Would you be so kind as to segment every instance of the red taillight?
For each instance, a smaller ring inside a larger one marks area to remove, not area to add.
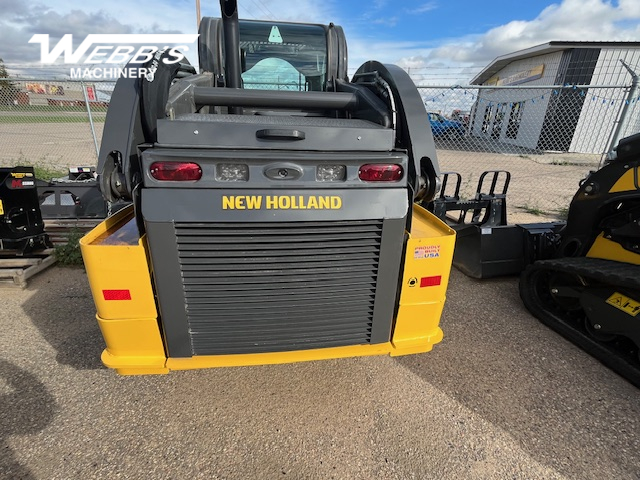
[[[403,169],[401,165],[393,164],[367,164],[360,167],[358,175],[361,180],[371,182],[393,182],[401,180],[403,176]]]
[[[166,181],[198,181],[202,176],[202,169],[198,164],[191,162],[153,162],[150,167],[150,175],[157,180]]]

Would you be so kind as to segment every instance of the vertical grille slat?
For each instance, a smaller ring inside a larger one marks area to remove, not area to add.
[[[360,221],[297,222],[285,223],[174,223],[193,355],[204,355],[270,352],[363,344],[370,343],[382,234],[382,220]]]

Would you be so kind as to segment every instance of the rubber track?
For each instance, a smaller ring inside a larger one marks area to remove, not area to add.
[[[582,257],[572,257],[539,261],[529,266],[521,275],[519,287],[521,298],[527,309],[544,324],[550,327],[581,348],[636,386],[640,389],[640,363],[637,352],[629,351],[626,340],[622,342],[618,341],[607,343],[602,343],[592,338],[582,327],[576,328],[574,321],[562,316],[561,307],[556,305],[557,309],[551,310],[544,307],[548,306],[536,295],[534,287],[531,281],[537,272],[548,271],[552,273],[562,272],[583,277],[589,285],[595,283],[616,288],[640,290],[640,266],[612,261]]]

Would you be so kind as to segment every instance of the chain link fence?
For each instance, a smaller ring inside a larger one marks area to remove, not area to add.
[[[464,176],[461,193],[466,199],[474,196],[479,175],[486,170],[506,170],[513,173],[508,197],[510,211],[518,219],[533,221],[538,216],[557,218],[564,216],[581,180],[592,170],[597,169],[602,159],[617,143],[620,138],[640,131],[640,101],[628,87],[612,86],[588,87],[558,85],[532,88],[528,87],[431,86],[419,88],[429,115],[429,121],[436,145],[441,171],[454,171]]]
[[[513,174],[508,197],[511,219],[517,221],[537,221],[536,217],[557,218],[564,215],[580,181],[590,170],[594,170],[620,138],[640,131],[640,97],[628,87],[614,86],[560,86],[518,87],[438,86],[418,87],[429,116],[429,125],[434,135],[441,171],[454,171],[463,175],[462,196],[473,197],[480,174],[486,170],[508,170]],[[0,165],[9,166],[21,164],[35,165],[47,172],[63,173],[69,166],[95,166],[108,105],[115,82],[95,82],[11,79],[12,96],[0,98]],[[282,83],[278,88],[299,90],[301,86]]]
[[[0,99],[0,166],[33,165],[46,175],[63,174],[69,166],[94,166],[97,161],[97,154],[109,102],[115,82],[92,82],[28,79],[12,80],[10,82],[11,95],[5,94]]]

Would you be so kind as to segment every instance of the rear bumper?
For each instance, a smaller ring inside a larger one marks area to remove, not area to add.
[[[105,365],[123,375],[167,373],[171,370],[178,370],[217,367],[284,363],[325,359],[386,354],[396,356],[430,351],[444,337],[439,322],[445,299],[455,239],[455,232],[422,208],[414,205],[411,231],[407,236],[404,259],[400,271],[399,301],[391,322],[392,330],[386,341],[376,343],[258,353],[175,356],[168,354],[167,339],[157,312],[151,278],[152,267],[147,254],[146,238],[131,238],[127,229],[134,216],[132,207],[127,208],[99,225],[81,240],[81,248],[98,313],[97,318],[107,346],[101,358]],[[122,295],[105,294],[105,292],[130,292]]]
[[[279,364],[353,357],[381,355],[399,356],[430,351],[434,345],[440,342],[444,336],[442,330],[436,326],[431,332],[421,332],[419,342],[412,345],[400,343],[398,347],[391,342],[372,345],[363,345],[282,352],[272,352],[255,354],[198,356],[186,358],[167,358],[163,355],[143,355],[139,348],[134,348],[121,354],[117,351],[122,351],[119,339],[112,335],[104,338],[109,346],[102,352],[101,359],[104,365],[115,370],[120,375],[165,374],[172,370],[185,370],[224,367]],[[97,317],[100,325],[112,328],[113,321],[106,321]],[[139,322],[124,320],[124,324],[130,324],[124,328],[133,328],[133,324]],[[160,337],[156,332],[151,333],[150,337]],[[121,335],[120,339],[124,339],[128,335]],[[103,336],[106,329],[103,328]]]

